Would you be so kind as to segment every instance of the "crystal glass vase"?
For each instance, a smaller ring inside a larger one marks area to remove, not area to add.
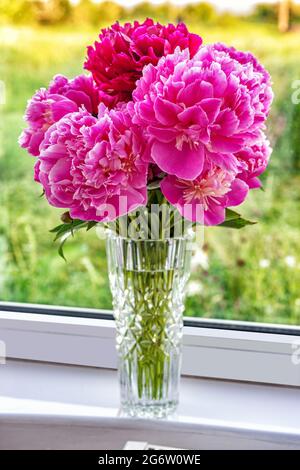
[[[178,403],[181,362],[181,351],[185,285],[189,277],[191,252],[191,235],[179,238],[172,238],[161,240],[136,240],[125,238],[109,232],[107,238],[107,253],[110,285],[112,294],[117,333],[116,339],[119,362],[119,372],[122,410],[132,416],[150,416],[163,417],[174,411]]]

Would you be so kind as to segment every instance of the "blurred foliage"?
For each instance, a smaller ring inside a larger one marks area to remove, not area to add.
[[[253,7],[251,18],[258,21],[263,22],[269,22],[274,23],[277,21],[278,11],[278,3],[271,4],[269,3],[259,3]]]
[[[72,6],[68,0],[4,0],[0,0],[0,20],[3,22],[10,22],[18,24],[22,23],[26,24],[35,22],[41,24],[47,25],[70,21],[69,20],[72,14]]]
[[[31,0],[33,14],[37,22],[43,25],[50,25],[65,22],[70,18],[72,10],[71,5],[68,0],[51,0],[47,1],[43,0]]]
[[[300,171],[300,98],[300,81],[298,81],[298,88],[299,104],[294,104],[287,102],[283,103],[283,107],[282,112],[283,112],[284,120],[285,131],[278,136],[277,146],[281,153],[284,156],[286,164],[290,171]]]
[[[182,10],[181,14],[183,19],[188,22],[196,22],[198,21],[208,23],[212,23],[216,21],[218,15],[214,7],[211,4],[204,2],[199,3],[187,4]]]
[[[299,171],[300,169],[300,104],[291,106],[291,110],[288,131],[290,139],[291,160],[291,164],[292,168]]]
[[[25,23],[29,23],[33,22],[35,13],[34,14],[33,3],[26,0],[0,0],[0,23],[11,23],[16,24]]]
[[[58,224],[61,211],[48,206],[44,198],[40,198],[41,188],[33,182],[32,175],[34,160],[18,147],[17,138],[24,124],[22,118],[27,101],[37,88],[47,85],[54,74],[61,73],[71,77],[81,72],[87,45],[95,40],[100,28],[107,26],[116,19],[131,20],[138,11],[126,12],[120,7],[110,3],[105,7],[83,0],[71,10],[71,17],[64,26],[62,15],[55,26],[52,21],[31,27],[19,24],[26,19],[19,14],[25,4],[34,7],[34,2],[0,0],[0,17],[3,21],[3,10],[18,26],[7,25],[0,27],[1,56],[0,75],[6,86],[6,103],[0,107],[0,237],[0,299],[18,301],[106,308],[112,308],[108,284],[104,242],[94,230],[76,236],[65,249],[67,264],[57,254],[57,249],[48,230]],[[229,229],[210,228],[205,231],[204,254],[208,261],[195,268],[192,277],[199,291],[188,296],[186,314],[192,316],[300,324],[300,257],[299,253],[300,227],[300,185],[299,162],[300,136],[300,104],[292,104],[292,82],[300,78],[300,61],[299,34],[296,30],[284,35],[278,33],[276,25],[271,23],[241,19],[229,14],[210,16],[210,23],[191,16],[188,24],[191,30],[202,35],[206,43],[222,41],[243,50],[251,50],[270,71],[274,82],[275,99],[268,125],[268,131],[274,150],[268,171],[263,175],[264,191],[252,191],[246,203],[238,211],[248,218],[259,222],[238,232]],[[182,19],[183,13],[173,6],[166,4],[157,6],[155,17],[162,21]],[[36,11],[23,9],[24,15],[36,15]],[[33,23],[37,23],[37,17],[31,16]]]
[[[73,5],[72,12],[70,18],[70,22],[75,24],[96,26],[100,24],[109,24],[115,22],[117,17],[120,19],[125,17],[125,12],[123,8],[118,4],[111,1],[104,1],[101,3],[94,3],[90,0],[80,0],[80,2],[74,6]]]
[[[253,7],[250,17],[252,20],[256,20],[262,22],[277,23],[278,14],[279,10],[279,2],[275,2],[273,3],[259,3]],[[300,20],[300,6],[292,1],[290,3],[290,20],[292,24],[296,22],[297,24]]]
[[[202,1],[181,6],[177,6],[167,1],[160,4],[155,4],[146,1],[138,3],[133,7],[123,7],[112,1],[93,2],[92,0],[83,0],[73,3],[68,0],[0,0],[0,22],[16,24],[39,24],[44,25],[65,23],[69,24],[96,26],[100,24],[113,22],[117,19],[142,19],[149,17],[159,20],[175,22],[183,20],[192,23],[199,23],[225,25],[233,25],[238,17],[228,12],[221,12],[208,2]],[[278,1],[273,3],[257,3],[247,17],[253,21],[268,23],[276,23],[278,14]],[[300,6],[291,2],[291,22],[300,22]]]

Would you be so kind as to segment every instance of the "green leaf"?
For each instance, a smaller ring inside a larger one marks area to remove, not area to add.
[[[248,225],[253,225],[257,223],[255,222],[244,219],[241,216],[240,218],[227,221],[225,221],[221,224],[218,226],[224,227],[238,229],[240,229]]]
[[[231,210],[233,209],[226,208],[226,221],[235,219],[240,218],[241,218],[241,215],[235,211]]]
[[[229,228],[240,229],[248,225],[252,225],[256,224],[256,222],[245,219],[238,213],[230,209],[226,209],[226,218],[224,222],[221,224],[217,226],[221,227],[225,227]]]
[[[82,227],[87,226],[87,222],[86,221],[82,221],[78,219],[74,219],[71,223],[64,223],[56,227],[49,231],[56,234],[55,241],[66,233],[71,232],[71,234],[74,230],[78,230],[80,228],[84,228]]]
[[[58,252],[61,257],[66,261],[63,250],[65,244],[67,240],[70,236],[74,236],[75,232],[76,232],[84,228],[88,231],[98,223],[94,221],[86,222],[88,221],[83,221],[79,219],[72,219],[71,222],[66,222],[57,226],[50,230],[50,232],[55,234],[54,242],[58,240],[60,241]]]
[[[59,256],[64,259],[65,262],[67,262],[67,260],[64,254],[64,246],[67,240],[72,234],[71,232],[67,232],[60,238],[60,242],[59,246],[58,251]]]
[[[90,220],[87,224],[86,232],[87,231],[88,231],[93,228],[93,227],[97,225],[97,222],[91,221]]]
[[[61,224],[57,226],[50,230],[48,231],[51,233],[55,233],[59,231],[60,231],[61,228],[64,227],[65,224]]]
[[[68,238],[69,237],[65,237],[61,243],[60,244],[58,250],[58,254],[63,258],[66,263],[67,261],[67,260],[64,254],[63,248]]]
[[[55,235],[54,241],[56,241],[61,238],[66,234],[72,234],[72,230],[70,226],[63,226],[61,229],[56,232],[56,237]]]

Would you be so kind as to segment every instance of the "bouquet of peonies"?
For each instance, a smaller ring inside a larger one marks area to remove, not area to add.
[[[55,207],[68,209],[62,216],[62,224],[53,229],[61,243],[59,252],[63,256],[62,246],[66,239],[76,231],[83,228],[90,229],[100,221],[111,227],[107,239],[109,276],[116,322],[122,405],[129,413],[161,416],[175,409],[178,399],[178,386],[180,374],[184,289],[189,273],[190,251],[188,247],[190,225],[222,225],[239,228],[249,223],[230,208],[244,202],[250,189],[260,187],[259,177],[266,168],[271,152],[264,130],[272,99],[270,76],[252,55],[221,44],[203,45],[200,36],[189,32],[184,24],[163,26],[148,19],[143,23],[116,24],[102,31],[97,42],[89,47],[84,67],[91,73],[70,80],[61,75],[55,76],[48,89],[40,89],[29,102],[25,116],[28,126],[20,137],[20,145],[36,158],[34,177],[42,186],[48,202]]]
[[[176,208],[185,219],[207,225],[241,226],[247,223],[236,212],[226,209],[244,202],[250,189],[260,187],[259,177],[266,168],[272,150],[263,130],[272,100],[271,77],[252,54],[238,51],[221,43],[206,46],[198,35],[190,33],[183,23],[164,26],[147,19],[144,23],[114,24],[111,28],[103,29],[94,45],[88,47],[87,58],[84,67],[91,75],[81,75],[71,80],[61,75],[55,76],[48,89],[42,88],[29,101],[25,116],[28,126],[20,136],[19,144],[36,158],[34,179],[43,186],[45,196],[52,206],[69,209],[63,216],[64,225],[57,228],[58,236],[64,236],[74,230],[101,222],[110,222],[128,214],[132,216],[137,208],[147,208],[151,203],[164,202]]]

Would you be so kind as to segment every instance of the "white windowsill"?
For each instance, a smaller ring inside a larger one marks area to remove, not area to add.
[[[178,415],[167,420],[153,420],[133,419],[120,416],[118,408],[118,387],[116,371],[96,368],[10,360],[4,365],[0,365],[0,449],[14,448],[89,449],[121,449],[128,440],[146,441],[167,446],[195,449],[280,449],[295,448],[300,449],[300,392],[295,388],[261,385],[186,377],[182,378],[181,397]]]
[[[193,376],[252,382],[276,384],[300,387],[300,346],[299,337],[291,334],[268,333],[237,330],[185,326],[183,338],[183,374]],[[60,308],[66,315],[23,313],[14,311],[15,304],[11,304],[11,310],[1,311],[0,301],[0,340],[5,347],[8,358],[107,368],[116,368],[117,360],[115,346],[115,326],[113,321],[104,319],[68,316],[68,308]],[[292,360],[295,353],[297,353],[297,361]]]

